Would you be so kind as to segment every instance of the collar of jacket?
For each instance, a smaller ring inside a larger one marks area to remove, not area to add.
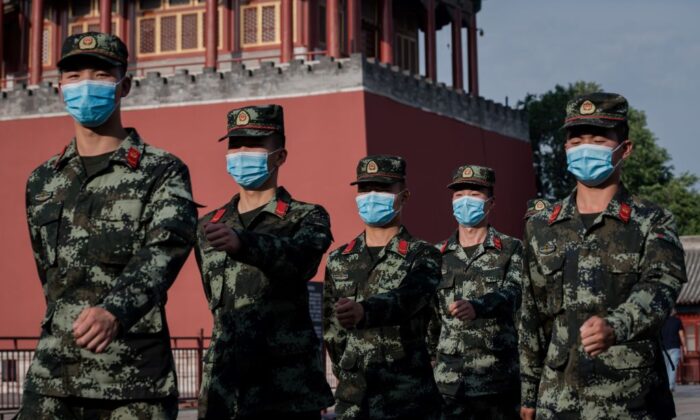
[[[406,257],[409,251],[412,240],[412,237],[405,227],[401,226],[399,231],[388,243],[384,248],[385,252],[392,252],[398,255],[402,258]],[[366,240],[365,233],[364,231],[350,242],[348,244],[344,249],[342,253],[343,255],[354,254],[363,252],[366,247]]]
[[[110,158],[110,162],[124,165],[133,170],[137,168],[143,154],[145,145],[136,130],[132,128],[126,128],[128,135],[120,144],[118,148],[113,152]],[[54,163],[54,169],[59,172],[65,165],[69,161],[75,157],[79,157],[76,140],[74,137],[71,142],[67,145]]]
[[[486,237],[481,245],[483,245],[484,249],[489,248],[496,249],[497,251],[501,251],[503,246],[501,236],[492,225],[488,225]],[[456,230],[448,239],[444,241],[440,247],[441,253],[444,254],[457,251],[461,246],[458,238],[459,230]]]
[[[628,223],[632,214],[632,198],[625,186],[620,182],[618,190],[609,203],[601,215],[619,220],[624,223]],[[576,201],[577,188],[575,188],[569,196],[552,206],[549,212],[549,225],[557,223],[561,221],[573,218],[577,214]]]
[[[265,212],[276,216],[281,219],[285,218],[289,210],[292,200],[292,198],[288,191],[283,187],[279,186],[276,190],[273,198],[262,208],[261,213]],[[226,207],[228,207],[228,213],[234,214],[238,212],[238,203],[240,199],[240,193],[237,193],[232,199]]]

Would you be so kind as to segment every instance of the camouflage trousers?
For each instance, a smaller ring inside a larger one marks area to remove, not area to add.
[[[667,384],[659,375],[657,354],[645,353],[646,357],[634,357],[628,346],[614,346],[599,356],[592,358],[582,352],[581,348],[570,351],[568,360],[563,368],[553,370],[550,366],[544,365],[539,388],[536,415],[537,419],[572,419],[580,420],[625,419],[658,419],[669,418],[673,404],[671,399],[669,407],[664,400]]]
[[[159,399],[139,400],[113,400],[91,399],[75,397],[53,397],[25,391],[23,395],[22,406],[14,419],[19,420],[138,420],[176,420],[178,413],[178,402],[176,396]]]
[[[490,395],[478,396],[466,396],[459,398],[455,398],[451,396],[443,395],[444,403],[442,420],[480,420],[484,419],[497,420],[519,420],[519,415],[520,395],[518,390],[513,390],[502,393]]]

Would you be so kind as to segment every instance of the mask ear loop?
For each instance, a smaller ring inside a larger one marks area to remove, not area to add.
[[[268,178],[277,170],[279,169],[279,166],[275,166],[273,170],[271,172],[269,169],[269,162],[266,161],[266,165],[268,166]],[[282,147],[268,153],[267,156],[268,158],[272,155],[280,151],[284,150],[284,148]]]
[[[624,144],[626,140],[622,142],[616,147],[612,149],[611,160],[614,158],[614,153],[621,148]],[[613,172],[622,164],[624,160],[621,155],[619,160],[613,167]]]

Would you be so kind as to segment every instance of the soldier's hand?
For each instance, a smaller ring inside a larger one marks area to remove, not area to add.
[[[535,409],[533,408],[525,407],[521,407],[520,412],[520,416],[521,420],[534,420],[535,418]]]
[[[91,307],[83,310],[73,324],[73,334],[77,345],[81,347],[99,354],[111,343],[118,333],[119,323],[116,317],[108,311],[99,307]]]
[[[209,223],[204,226],[205,237],[213,248],[220,251],[224,251],[230,254],[234,254],[238,252],[241,246],[241,242],[236,232],[226,225],[222,223]]]
[[[343,328],[350,329],[355,327],[364,317],[364,309],[361,304],[347,298],[340,298],[335,304],[336,315],[339,322]]]
[[[593,316],[583,323],[580,329],[582,344],[586,353],[593,357],[602,353],[615,343],[615,334],[613,329],[604,318]]]
[[[476,314],[475,310],[473,306],[469,301],[463,300],[458,300],[449,305],[449,311],[452,316],[457,318],[462,321],[470,320],[474,320],[476,318]]]

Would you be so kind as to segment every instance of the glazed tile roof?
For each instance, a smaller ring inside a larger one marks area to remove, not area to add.
[[[682,305],[693,305],[700,304],[700,236],[684,236],[680,238],[685,252],[685,259],[688,281],[683,287],[677,300],[677,304]]]

